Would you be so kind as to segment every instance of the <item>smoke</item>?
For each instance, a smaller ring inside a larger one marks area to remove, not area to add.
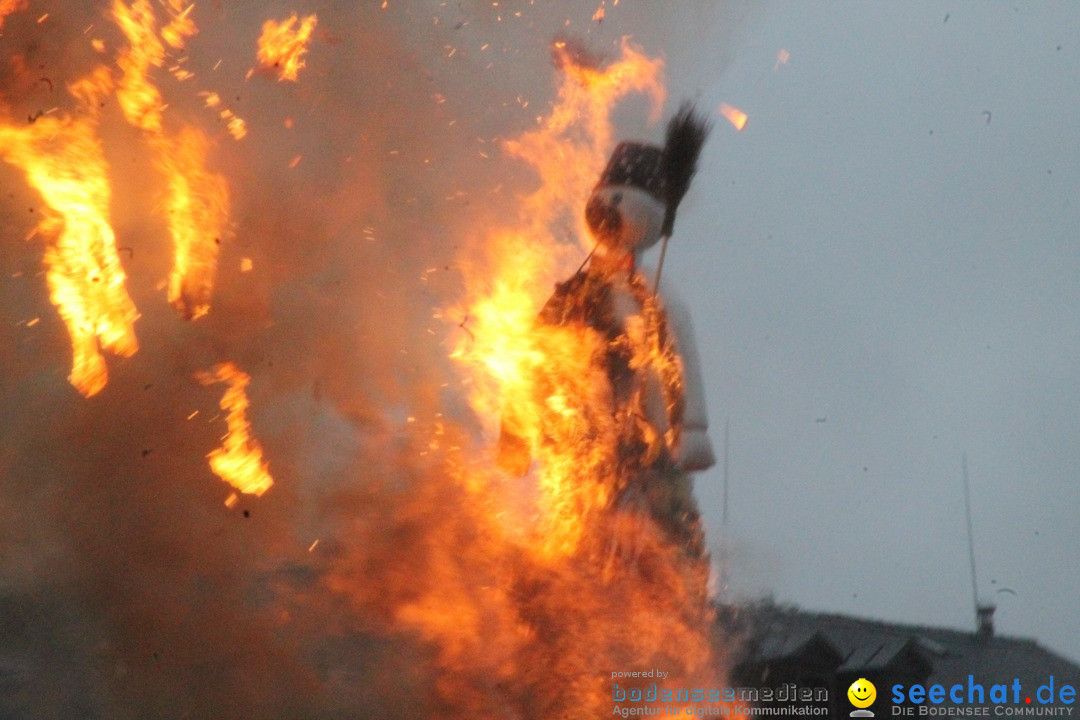
[[[164,286],[171,264],[168,231],[160,210],[163,189],[144,137],[125,123],[114,101],[102,110],[101,130],[113,185],[112,217],[138,319],[139,353],[127,360],[108,356],[109,385],[87,400],[66,383],[71,350],[42,278],[42,238],[24,241],[42,210],[18,169],[0,165],[0,605],[0,718],[275,718],[460,717],[472,707],[515,718],[513,707],[544,704],[505,686],[532,642],[509,642],[526,630],[510,614],[444,619],[475,629],[475,644],[450,649],[401,622],[430,597],[456,597],[455,608],[532,608],[537,627],[557,622],[561,603],[581,602],[587,589],[561,577],[530,574],[530,589],[498,587],[513,554],[456,557],[485,539],[484,509],[446,477],[446,461],[427,447],[441,417],[455,418],[458,445],[477,441],[459,376],[447,358],[458,324],[436,316],[461,295],[459,261],[480,226],[507,222],[536,178],[503,153],[500,142],[534,126],[553,100],[549,41],[559,33],[577,35],[597,55],[615,54],[625,33],[656,55],[705,17],[735,18],[730,8],[694,7],[679,21],[647,4],[608,4],[603,23],[583,6],[537,7],[523,3],[304,2],[206,2],[192,11],[200,32],[173,58],[195,77],[177,82],[165,68],[155,75],[167,102],[166,121],[192,123],[210,134],[209,168],[227,177],[231,198],[230,232],[223,238],[209,316],[187,323],[166,303]],[[28,10],[6,16],[0,41],[0,104],[7,122],[73,107],[63,88],[98,63],[110,64],[124,40],[107,17],[108,6],[31,0]],[[206,459],[226,429],[217,407],[222,387],[200,385],[197,373],[230,360],[252,376],[250,417],[277,484],[265,495],[225,508],[229,488],[210,472]],[[306,64],[294,85],[258,69],[248,78],[263,20],[287,18],[293,10],[320,16]],[[200,90],[212,91],[247,124],[248,137],[235,142],[216,110],[206,109]],[[633,101],[623,110],[627,135],[656,134]],[[454,675],[446,660],[483,650],[491,655]],[[536,659],[552,664],[583,649],[557,645]],[[719,21],[713,43],[725,44],[734,26]]]

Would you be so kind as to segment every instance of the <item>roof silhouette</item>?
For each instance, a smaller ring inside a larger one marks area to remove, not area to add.
[[[744,606],[723,606],[718,613],[720,625],[727,633],[734,646],[730,653],[733,666],[745,672],[765,670],[780,663],[797,666],[801,663],[830,668],[834,677],[891,672],[902,666],[926,679],[926,686],[940,684],[947,688],[958,683],[967,686],[969,676],[988,691],[995,684],[1011,685],[1018,677],[1025,694],[1034,694],[1039,686],[1054,678],[1055,694],[1062,684],[1080,686],[1080,665],[1038,644],[1035,640],[922,625],[896,623],[829,613],[820,613],[762,603]]]

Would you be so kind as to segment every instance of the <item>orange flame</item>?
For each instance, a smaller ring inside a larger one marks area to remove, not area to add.
[[[479,291],[468,309],[456,312],[474,318],[470,337],[464,338],[452,354],[475,374],[470,401],[494,434],[500,419],[529,444],[528,454],[540,458],[538,533],[544,552],[554,557],[573,553],[582,537],[585,516],[610,504],[612,484],[595,478],[610,478],[612,442],[604,442],[618,432],[613,419],[598,411],[606,383],[597,377],[593,357],[604,350],[599,337],[560,327],[537,327],[534,321],[554,278],[571,270],[580,250],[557,239],[555,228],[570,221],[585,238],[581,208],[614,145],[610,117],[615,102],[633,91],[648,93],[657,109],[664,100],[660,60],[650,59],[624,40],[621,58],[602,69],[581,59],[565,42],[555,45],[556,60],[564,71],[555,107],[539,128],[505,144],[508,152],[530,164],[541,176],[541,187],[523,200],[524,227],[502,231],[485,241],[486,264],[471,271],[485,276],[467,282]],[[535,401],[535,385],[539,376],[557,390],[540,404]],[[590,429],[600,428],[602,437],[590,437]],[[543,440],[554,428],[556,437]],[[512,407],[520,412],[503,412]]]
[[[168,300],[187,319],[204,316],[209,310],[219,247],[226,225],[229,209],[228,187],[224,177],[205,169],[208,141],[201,130],[186,125],[175,136],[163,128],[164,105],[160,91],[150,78],[151,69],[164,65],[165,50],[156,30],[156,19],[149,0],[135,0],[129,6],[121,0],[113,0],[113,16],[130,44],[117,59],[123,74],[116,92],[127,121],[145,131],[157,157],[155,164],[166,178],[166,195],[163,205],[174,248],[174,260],[168,286]],[[193,6],[185,7],[180,0],[170,0],[167,6],[173,18],[161,33],[169,44],[179,43],[197,31],[189,13]],[[243,121],[235,118],[239,124],[230,122],[230,131],[243,137]]]
[[[134,0],[130,6],[121,0],[113,0],[112,16],[130,44],[119,56],[117,62],[123,73],[117,87],[117,97],[125,118],[133,125],[148,132],[159,134],[163,132],[163,119],[164,103],[160,92],[150,79],[152,69],[163,65],[165,57],[164,47],[156,32],[156,18],[149,0]]]
[[[205,170],[208,141],[201,131],[192,127],[184,127],[177,136],[160,143],[157,165],[168,181],[164,207],[174,246],[174,264],[169,279],[168,299],[181,314],[190,319],[201,317],[209,311],[211,294],[216,271],[219,244],[224,231],[229,209],[228,188],[224,176]]]
[[[69,88],[81,105],[81,113],[74,116],[45,115],[29,125],[0,122],[0,157],[24,170],[30,184],[40,193],[47,208],[37,230],[52,242],[44,251],[50,297],[64,321],[73,344],[73,365],[69,380],[87,398],[101,391],[107,383],[107,370],[99,349],[127,357],[138,351],[133,325],[138,315],[125,287],[125,276],[117,252],[115,237],[109,218],[110,191],[108,168],[96,133],[99,102],[112,88],[108,69],[101,67]]]
[[[653,113],[651,120],[655,122],[665,99],[665,91],[660,79],[662,61],[647,57],[624,38],[621,45],[621,58],[602,69],[579,49],[566,42],[556,42],[554,49],[556,63],[564,71],[555,106],[549,116],[537,119],[541,127],[505,144],[507,152],[532,166],[541,176],[540,188],[524,200],[523,214],[531,219],[529,232],[541,234],[548,245],[556,248],[559,244],[550,228],[560,220],[571,217],[580,238],[588,237],[580,208],[596,180],[613,145],[613,131],[609,120],[613,102],[632,92],[643,93],[650,97]],[[545,263],[548,272],[558,269],[559,263],[552,258]]]
[[[249,402],[246,392],[250,377],[229,361],[215,366],[210,373],[199,374],[198,378],[203,385],[225,382],[229,384],[220,402],[220,408],[227,413],[228,432],[223,439],[221,447],[208,454],[211,468],[219,477],[241,493],[261,495],[273,485],[273,480],[263,459],[261,446],[252,435],[247,413]]]
[[[161,30],[161,38],[171,47],[178,50],[183,49],[186,40],[198,32],[197,28],[191,17],[194,5],[185,3],[185,0],[167,0],[165,5],[171,21]]]
[[[741,131],[746,125],[749,117],[741,110],[723,102],[718,109],[719,113],[727,119],[737,130]]]
[[[305,67],[304,57],[312,33],[317,23],[317,16],[313,14],[306,17],[294,28],[298,20],[298,15],[294,12],[291,17],[281,22],[268,20],[264,23],[261,36],[258,41],[257,58],[260,65],[265,68],[276,68],[279,81],[297,81],[299,70]]]

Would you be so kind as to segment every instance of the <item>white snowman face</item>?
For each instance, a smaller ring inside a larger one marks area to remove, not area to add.
[[[663,203],[652,195],[636,187],[627,185],[599,186],[593,192],[586,206],[585,214],[587,224],[594,238],[608,250],[627,252],[639,252],[655,244],[659,238],[665,210]]]

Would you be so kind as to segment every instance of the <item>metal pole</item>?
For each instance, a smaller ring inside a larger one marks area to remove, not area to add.
[[[968,544],[973,603],[976,616],[976,621],[978,621],[978,600],[975,555],[973,536],[971,507],[970,502],[970,493],[967,460],[967,456],[965,452],[962,456],[962,463],[964,491]]]
[[[730,428],[730,420],[725,421],[724,444],[723,469],[723,494],[722,517],[722,525],[726,528],[728,521],[728,512],[729,502],[728,498],[729,480],[729,458]]]

